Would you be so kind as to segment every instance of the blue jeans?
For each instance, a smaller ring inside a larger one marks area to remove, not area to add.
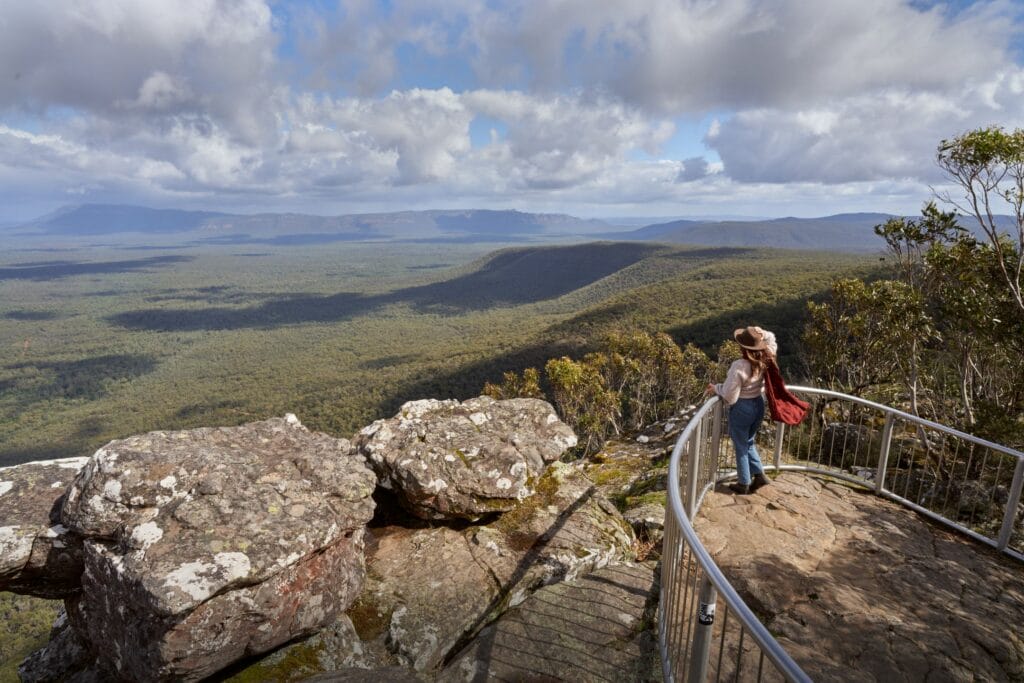
[[[750,484],[752,476],[763,473],[763,467],[755,445],[755,437],[765,414],[765,401],[763,397],[746,399],[741,398],[729,408],[729,433],[734,446],[737,466],[738,483],[742,485]]]

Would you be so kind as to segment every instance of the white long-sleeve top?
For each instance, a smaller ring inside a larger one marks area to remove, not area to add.
[[[715,385],[715,392],[731,407],[739,398],[756,398],[762,394],[764,387],[763,373],[755,372],[751,363],[742,357],[731,364],[725,382]],[[773,355],[777,354],[777,342],[773,332],[761,330],[767,347]]]

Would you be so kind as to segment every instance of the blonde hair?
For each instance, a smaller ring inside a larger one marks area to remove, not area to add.
[[[763,374],[768,364],[774,358],[769,349],[753,350],[741,347],[742,357],[749,361],[756,374]]]

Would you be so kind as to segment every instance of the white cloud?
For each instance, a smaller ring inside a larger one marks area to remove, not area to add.
[[[228,97],[259,82],[272,60],[273,37],[269,7],[259,0],[181,0],[172,4],[157,0],[94,0],[88,3],[66,0],[38,3],[3,0],[0,4],[0,107],[44,107],[54,105],[107,111],[118,103],[137,99],[150,81],[149,90],[180,81],[192,81],[206,98]]]
[[[125,106],[145,108],[157,110],[169,108],[188,101],[191,97],[190,89],[184,79],[173,77],[162,71],[155,71],[145,80],[139,88],[138,95],[134,101],[125,104]]]
[[[159,182],[179,179],[183,176],[173,165],[166,162],[137,156],[124,156],[112,152],[91,149],[83,144],[68,140],[59,135],[38,135],[0,125],[0,165],[12,168],[54,169],[99,176],[112,175],[137,178],[147,181]]]
[[[1024,69],[1010,68],[964,87],[960,92],[941,94],[891,89],[841,99],[812,109],[759,109],[739,112],[706,137],[706,141],[719,155],[729,176],[741,182],[812,182],[835,183],[906,178],[937,182],[942,178],[933,160],[939,141],[973,128],[1000,123],[1013,127],[1024,125]]]
[[[567,0],[557,3],[535,3],[522,1],[483,13],[471,26],[480,74],[498,84],[523,77],[540,86],[583,85],[605,89],[632,103],[663,112],[680,113],[732,107],[803,106],[886,86],[937,91],[959,87],[965,80],[998,68],[1009,59],[1009,43],[1018,28],[1019,8],[1007,1],[978,4],[973,10],[950,17],[941,7],[922,12],[899,0],[831,0],[825,3],[802,0],[723,0],[716,2],[645,0],[623,3],[616,0]]]
[[[519,92],[486,90],[467,93],[463,99],[473,111],[486,117],[503,121],[509,129],[505,138],[494,143],[480,160],[495,163],[505,162],[503,172],[510,180],[510,188],[563,188],[589,180],[613,165],[624,162],[629,151],[636,149],[657,150],[671,135],[674,129],[670,122],[649,119],[638,111],[616,102],[603,99],[590,100],[579,96],[540,97]]]
[[[565,0],[555,3],[436,0],[389,4],[354,0],[327,11],[315,5],[274,5],[267,0],[55,0],[43,3],[0,0],[0,177],[18,179],[19,192],[36,196],[25,183],[52,183],[52,195],[83,191],[85,198],[114,194],[231,202],[309,202],[444,203],[533,207],[650,206],[704,206],[718,202],[858,201],[901,202],[938,179],[932,160],[937,140],[980,125],[1024,126],[1024,69],[1015,64],[1008,43],[1020,30],[1020,6],[1007,0],[980,3],[956,15],[943,7],[921,10],[902,0],[718,0]],[[715,112],[704,139],[707,155],[692,141],[677,147],[675,120],[696,120]],[[454,65],[451,88],[432,73],[429,86],[415,87],[427,66],[415,60]],[[490,143],[470,140],[477,119],[494,125]],[[667,146],[683,159],[662,158]]]

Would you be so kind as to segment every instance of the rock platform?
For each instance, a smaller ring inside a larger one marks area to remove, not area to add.
[[[438,683],[472,682],[489,680],[516,681],[643,682],[661,680],[661,670],[656,638],[652,627],[657,595],[654,563],[612,565],[578,578],[542,588],[485,629],[437,678]]]
[[[797,474],[784,474],[752,496],[737,496],[721,491],[708,494],[694,528],[730,581],[792,656],[814,680],[872,681],[1024,681],[1024,565],[893,503],[845,485]]]

